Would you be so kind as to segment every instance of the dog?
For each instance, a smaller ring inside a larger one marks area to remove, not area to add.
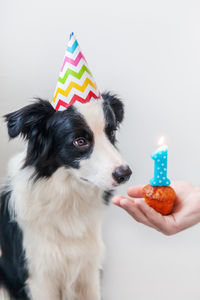
[[[130,178],[132,171],[116,149],[116,132],[124,118],[124,107],[122,101],[115,95],[107,92],[102,94],[101,98],[84,104],[78,102],[64,111],[55,111],[51,104],[46,100],[38,99],[33,103],[5,116],[10,139],[20,136],[26,141],[26,148],[24,152],[16,155],[10,162],[9,167],[8,180],[1,193],[0,204],[0,285],[3,293],[7,293],[4,299],[37,300],[100,300],[100,292],[99,273],[104,253],[104,247],[101,236],[101,226],[104,208],[116,187],[125,182]]]

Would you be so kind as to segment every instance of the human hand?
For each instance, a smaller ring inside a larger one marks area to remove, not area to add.
[[[134,186],[129,188],[127,192],[130,197],[127,197],[119,195],[115,196],[112,201],[114,204],[124,209],[137,221],[153,228],[161,232],[166,235],[171,235],[179,232],[196,224],[200,222],[200,188],[192,185],[186,182],[174,182],[172,186],[176,193],[177,197],[172,213],[170,215],[164,216],[154,210],[154,209],[147,205],[143,199],[138,199],[143,197],[142,190],[144,186]]]

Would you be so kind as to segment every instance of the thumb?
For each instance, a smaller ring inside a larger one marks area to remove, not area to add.
[[[143,191],[142,193],[143,189],[143,186],[141,185],[137,185],[139,186],[133,186],[128,189],[127,194],[131,197],[138,198],[142,198],[143,196]]]

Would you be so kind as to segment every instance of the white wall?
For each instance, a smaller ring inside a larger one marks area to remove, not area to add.
[[[184,179],[199,185],[200,151],[199,125],[200,92],[200,2],[193,0],[153,0],[95,1],[89,0],[79,1],[21,0],[15,1],[8,0],[0,2],[0,53],[0,93],[0,115],[21,107],[33,96],[39,96],[51,99],[57,79],[69,33],[73,30],[76,34],[82,49],[101,89],[113,90],[118,93],[125,99],[126,109],[126,119],[119,138],[122,152],[133,168],[133,176],[129,184],[147,183],[153,173],[153,163],[149,156],[156,147],[158,137],[165,134],[169,147],[169,178],[174,179]],[[104,239],[107,246],[103,284],[103,300],[161,300],[178,300],[200,300],[200,225],[172,237],[166,237],[155,231],[135,222],[123,211],[111,205],[107,211],[104,226]],[[2,182],[5,175],[7,160],[13,153],[22,148],[22,144],[18,141],[8,142],[6,127],[1,120],[0,129],[0,176]],[[125,193],[127,186],[120,190]]]

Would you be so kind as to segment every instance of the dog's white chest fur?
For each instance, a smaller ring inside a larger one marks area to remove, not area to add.
[[[81,299],[80,294],[86,300],[94,300],[98,299],[98,276],[97,271],[100,267],[103,254],[103,244],[101,238],[101,224],[103,208],[102,193],[99,189],[93,186],[77,181],[73,177],[65,168],[59,168],[51,178],[38,181],[35,185],[29,181],[33,170],[27,168],[14,174],[19,174],[12,179],[13,188],[12,203],[16,213],[17,220],[23,230],[24,240],[24,244],[29,272],[29,279],[27,285],[34,299],[40,300],[71,299]],[[89,292],[87,286],[88,285],[87,278],[93,278],[94,282],[90,283],[94,290]],[[15,165],[14,168],[17,167],[16,156],[13,161]],[[23,155],[18,156],[19,165]]]

